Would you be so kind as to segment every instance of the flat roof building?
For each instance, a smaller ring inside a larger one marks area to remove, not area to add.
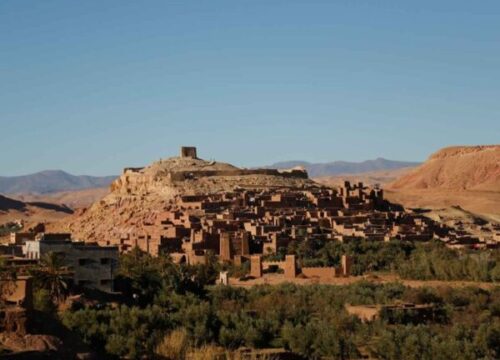
[[[72,241],[70,234],[39,234],[35,240],[27,240],[23,248],[23,252],[26,258],[38,260],[51,251],[63,257],[65,263],[71,271],[74,284],[87,288],[92,288],[107,292],[113,291],[113,284],[114,276],[118,263],[118,258],[119,254],[117,246],[101,246],[89,244],[82,242]]]

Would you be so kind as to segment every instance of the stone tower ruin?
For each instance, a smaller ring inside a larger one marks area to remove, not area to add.
[[[183,158],[190,158],[197,159],[197,151],[196,147],[187,147],[183,146],[182,148],[181,146],[180,157]]]

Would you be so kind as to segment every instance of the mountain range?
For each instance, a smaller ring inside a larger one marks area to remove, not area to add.
[[[344,174],[357,174],[376,171],[387,170],[392,170],[417,166],[422,163],[417,162],[397,161],[380,158],[372,160],[368,160],[361,162],[354,162],[338,161],[323,163],[312,163],[304,161],[291,161],[279,162],[266,167],[269,168],[274,168],[283,169],[297,167],[297,166],[304,167],[307,171],[310,177],[317,177]]]
[[[82,175],[78,176],[59,170],[47,170],[32,174],[19,176],[0,176],[0,193],[13,194],[28,193],[45,194],[63,191],[77,190],[93,188],[98,188],[108,186],[117,176],[102,176],[104,177]]]

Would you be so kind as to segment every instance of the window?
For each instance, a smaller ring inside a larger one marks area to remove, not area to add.
[[[78,262],[79,266],[86,266],[92,264],[93,260],[88,258],[82,258],[78,259]]]
[[[107,265],[111,264],[111,259],[109,258],[101,258],[100,261],[101,265]]]

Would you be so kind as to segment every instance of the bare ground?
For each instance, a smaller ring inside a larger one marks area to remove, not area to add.
[[[486,289],[491,289],[500,286],[499,283],[464,281],[448,281],[432,280],[428,281],[418,280],[404,280],[393,274],[383,274],[359,276],[342,277],[336,278],[299,278],[291,279],[287,278],[282,274],[266,274],[261,278],[242,281],[236,278],[230,278],[229,283],[231,286],[244,287],[250,287],[258,285],[277,285],[285,283],[291,283],[299,285],[311,285],[315,284],[334,285],[346,285],[353,284],[360,281],[369,281],[377,284],[381,284],[397,282],[401,283],[406,286],[415,288],[422,287],[453,287],[455,288],[471,286]]]

